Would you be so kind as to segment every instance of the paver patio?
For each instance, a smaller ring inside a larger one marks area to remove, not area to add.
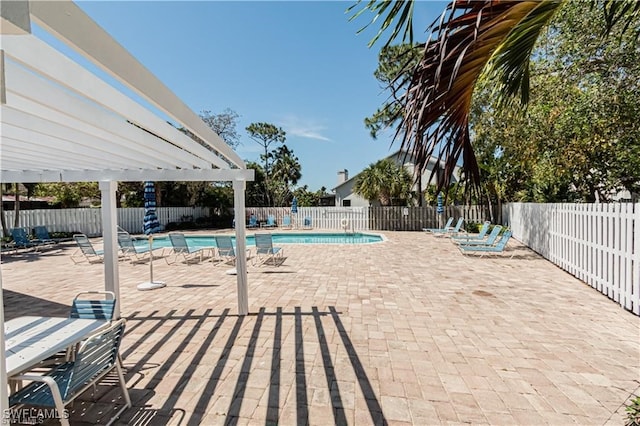
[[[514,242],[515,258],[471,258],[462,256],[449,240],[421,233],[383,232],[389,241],[368,245],[284,245],[286,262],[281,266],[249,267],[250,316],[237,317],[236,277],[224,274],[228,267],[210,264],[168,266],[161,259],[154,262],[154,278],[168,282],[167,288],[146,292],[136,291],[136,285],[149,279],[149,266],[120,262],[121,312],[128,320],[122,351],[126,375],[134,406],[121,417],[120,424],[159,425],[236,424],[503,424],[623,424],[624,404],[640,385],[640,319],[565,272]],[[4,256],[2,266],[6,320],[23,315],[66,315],[73,295],[82,290],[103,288],[103,265],[74,265],[69,258],[73,245],[36,255]],[[94,403],[89,392],[72,407],[71,424],[106,422],[114,403],[122,404],[118,388],[108,384],[99,386],[98,403]]]

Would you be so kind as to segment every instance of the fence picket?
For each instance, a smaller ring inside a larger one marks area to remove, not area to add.
[[[39,225],[46,225],[50,232],[80,232],[90,236],[99,236],[102,232],[101,208],[78,208],[76,209],[50,209],[24,210],[19,212],[19,227],[32,228]],[[185,216],[190,216],[194,219],[209,216],[209,207],[158,207],[157,214],[161,225],[165,226],[170,222],[180,222]],[[142,229],[142,222],[144,215],[144,208],[118,208],[118,225],[129,233],[140,233]],[[4,211],[8,227],[13,228],[15,211]]]
[[[627,290],[630,295],[631,301],[631,309],[636,315],[640,315],[640,204],[635,204],[633,210],[633,234],[632,263],[632,274],[630,284],[630,288]]]

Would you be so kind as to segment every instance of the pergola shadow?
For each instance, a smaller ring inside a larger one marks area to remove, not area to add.
[[[145,424],[143,418],[170,419],[172,424],[200,425],[211,420],[211,403],[216,403],[217,422],[223,421],[227,425],[235,425],[241,420],[243,403],[256,403],[247,398],[247,390],[251,391],[251,383],[258,363],[270,366],[265,398],[265,424],[281,424],[284,403],[281,399],[281,386],[283,382],[293,382],[286,374],[293,374],[295,396],[295,424],[309,425],[310,390],[309,383],[311,379],[317,384],[319,377],[310,377],[305,365],[313,361],[305,358],[305,347],[319,348],[326,391],[329,397],[334,424],[346,424],[344,397],[339,385],[341,378],[337,376],[335,353],[331,349],[326,337],[336,333],[347,356],[371,418],[371,424],[382,425],[388,424],[381,405],[364,367],[336,309],[330,306],[325,312],[316,307],[304,312],[299,306],[288,312],[279,307],[270,311],[263,307],[256,313],[245,316],[231,315],[228,308],[218,314],[209,309],[200,314],[191,309],[183,315],[176,315],[175,309],[161,315],[157,310],[146,316],[136,312],[127,318],[126,348],[122,352],[128,385],[133,392],[141,391],[136,386],[144,377],[144,395],[133,402],[134,407],[124,413],[120,421],[127,424]],[[176,366],[184,361],[183,354],[188,347],[191,358],[179,370],[179,377],[160,406],[156,398],[153,411],[146,402],[169,375],[175,379]],[[188,409],[180,406],[193,378],[203,382]],[[313,318],[315,333],[304,334],[304,318]],[[159,361],[155,354],[167,345],[171,345],[169,356]],[[283,333],[293,330],[293,345],[283,345]],[[202,341],[195,337],[203,327],[208,331]],[[259,341],[263,343],[266,335],[271,347],[265,351]],[[201,374],[203,365],[211,365],[205,378]],[[176,419],[176,412],[187,412],[183,419]],[[230,385],[227,381],[234,381],[233,391],[229,394]],[[219,409],[220,400],[224,402],[226,409]],[[145,323],[144,334],[139,329]],[[238,350],[244,353],[238,359]],[[289,361],[283,368],[283,360]],[[335,330],[327,330],[328,325]],[[294,368],[287,367],[292,363]]]
[[[70,305],[67,305],[40,298],[27,294],[11,291],[13,290],[3,289],[4,317],[6,321],[25,315],[25,308],[32,312],[44,313],[48,316],[54,316],[65,317],[69,315]]]

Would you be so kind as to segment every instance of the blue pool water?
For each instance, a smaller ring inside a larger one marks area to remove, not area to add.
[[[273,233],[272,238],[274,245],[281,244],[365,244],[379,242],[383,240],[380,235],[359,233],[350,234],[340,233],[291,233],[281,234]],[[200,247],[215,247],[215,242],[213,236],[200,235],[196,236],[188,236],[187,234],[186,238],[188,245],[195,248]],[[153,238],[153,247],[158,248],[171,247],[170,239],[166,236],[162,236]],[[251,246],[255,245],[254,237],[251,235],[247,237],[247,245]],[[148,242],[145,240],[137,240],[136,245],[147,246]]]

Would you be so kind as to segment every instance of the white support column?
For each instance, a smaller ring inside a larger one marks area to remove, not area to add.
[[[245,180],[233,180],[234,198],[235,223],[236,243],[236,261],[237,281],[238,303],[238,315],[248,315],[248,291],[246,251],[245,206]]]
[[[0,327],[2,327],[0,334],[0,352],[0,415],[3,415],[9,409],[8,396],[8,380],[6,367],[5,350],[4,315],[4,307],[3,298],[2,281],[1,268],[0,271]]]
[[[104,245],[104,268],[105,290],[114,292],[116,296],[116,304],[114,312],[114,319],[120,318],[120,304],[119,281],[118,256],[117,231],[117,217],[116,198],[117,182],[113,181],[100,181],[99,186],[101,193],[102,232]]]

